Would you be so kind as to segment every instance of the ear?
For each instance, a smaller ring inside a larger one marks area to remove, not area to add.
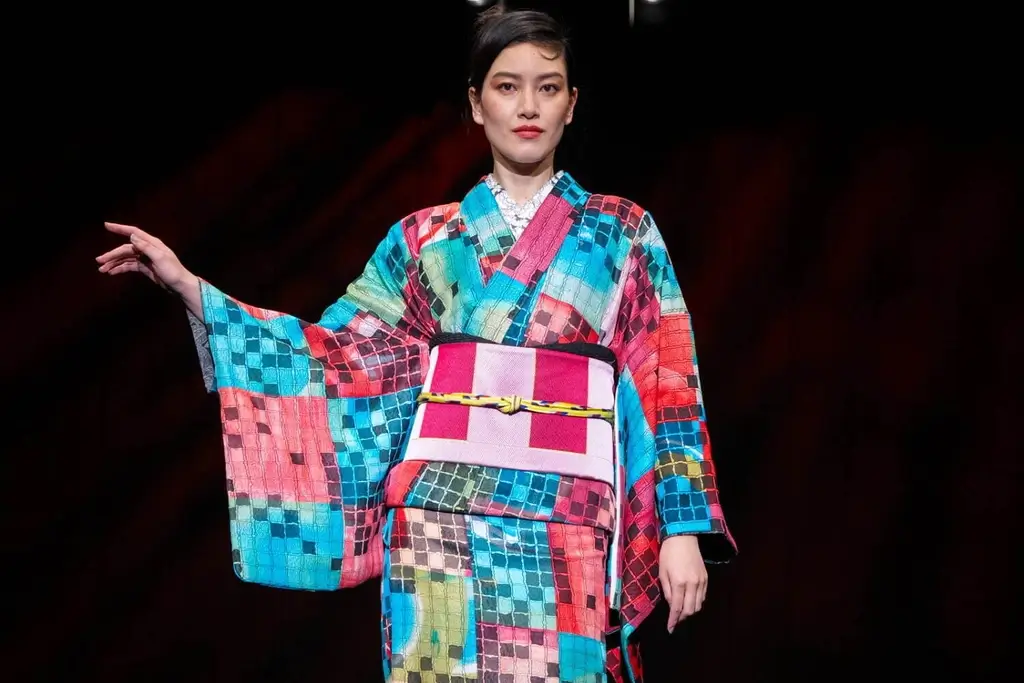
[[[578,90],[574,86],[571,91],[569,105],[565,119],[565,124],[567,125],[571,123],[573,118],[574,110],[578,97]]]
[[[483,116],[482,114],[480,97],[475,88],[471,86],[468,90],[468,96],[471,108],[473,120],[479,125],[483,125]]]

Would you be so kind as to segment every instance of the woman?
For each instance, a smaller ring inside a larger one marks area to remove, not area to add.
[[[664,243],[650,214],[628,199],[589,193],[554,165],[554,153],[576,104],[568,43],[556,22],[540,12],[492,10],[481,16],[473,49],[468,94],[473,116],[491,143],[494,169],[459,202],[420,210],[393,225],[358,278],[316,324],[240,302],[188,271],[161,241],[134,226],[106,225],[130,241],[97,258],[104,273],[140,272],[182,298],[193,322],[210,389],[221,401],[235,572],[245,581],[295,589],[334,590],[382,576],[383,664],[387,680],[590,680],[640,680],[640,661],[632,636],[663,596],[670,606],[668,629],[700,609],[706,595],[705,561],[725,561],[735,550],[720,507],[708,442],[690,322]]]

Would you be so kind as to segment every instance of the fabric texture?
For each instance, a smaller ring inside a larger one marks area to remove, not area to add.
[[[603,528],[514,517],[455,514],[415,508],[397,508],[388,523],[383,592],[383,657],[386,679],[397,681],[522,681],[526,683],[570,681],[597,683],[607,680],[605,634],[608,607],[605,598],[605,569],[609,532]]]
[[[438,556],[476,558],[460,582],[458,628],[436,635],[454,648],[445,667],[476,656],[476,676],[489,676],[500,642],[521,643],[530,661],[544,649],[561,668],[562,633],[600,642],[595,631],[576,633],[557,620],[551,630],[520,625],[505,599],[535,586],[521,574],[487,581],[478,556],[459,551],[505,539],[502,553],[554,567],[566,543],[582,549],[573,559],[606,569],[602,594],[621,625],[604,656],[612,680],[641,679],[638,654],[631,637],[662,597],[657,582],[658,549],[667,536],[698,533],[705,560],[726,561],[736,552],[720,505],[691,324],[664,242],[650,214],[628,199],[589,193],[564,172],[518,239],[482,179],[460,202],[420,210],[391,227],[362,274],[316,323],[241,302],[204,281],[201,285],[206,337],[196,328],[197,349],[213,368],[208,388],[220,396],[234,567],[241,580],[297,590],[335,590],[383,577],[384,616],[396,629],[395,572],[415,578],[396,594],[438,595],[423,567],[435,560],[399,553],[428,511],[440,529],[460,530],[459,540]],[[615,487],[591,477],[514,466],[402,459],[431,365],[430,340],[442,333],[464,333],[509,346],[594,343],[615,353]],[[423,657],[421,641],[385,634],[385,671],[410,672],[423,664],[391,659],[396,651]],[[399,634],[438,616],[404,613]],[[573,595],[569,610],[589,609],[587,589]],[[593,645],[575,641],[564,649],[569,660]],[[489,599],[500,600],[506,611],[482,613]],[[546,610],[560,605],[549,593],[536,602]],[[526,628],[489,641],[495,628]],[[518,532],[531,543],[511,542]]]

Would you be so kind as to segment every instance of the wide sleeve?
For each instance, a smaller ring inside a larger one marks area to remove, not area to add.
[[[383,486],[386,473],[397,460],[415,408],[415,400],[427,367],[427,343],[434,324],[402,223],[396,224],[378,246],[362,274],[316,323],[243,303],[204,281],[201,285],[204,323],[193,326],[202,365],[205,352],[207,384],[219,397],[226,467],[231,540],[235,573],[244,581],[293,589],[330,590],[355,585],[380,574],[382,559]]]
[[[651,214],[643,212],[623,276],[624,287],[618,322],[617,349],[625,373],[620,392],[620,407],[625,413],[625,466],[636,510],[648,507],[653,497],[655,518],[646,521],[657,524],[657,542],[676,535],[699,534],[703,558],[709,562],[728,561],[737,549],[725,518],[718,487],[701,386],[693,327],[673,265],[662,237]]]

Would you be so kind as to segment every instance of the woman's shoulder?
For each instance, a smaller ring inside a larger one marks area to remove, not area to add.
[[[427,226],[441,222],[447,222],[458,216],[460,206],[460,202],[449,202],[447,203],[425,207],[406,215],[399,223],[404,226]]]
[[[615,217],[626,226],[636,229],[646,220],[650,221],[650,214],[640,203],[632,199],[618,194],[600,193],[594,193],[589,196],[584,212],[595,212],[607,216]]]
[[[414,253],[418,253],[420,247],[432,238],[444,233],[447,225],[459,215],[460,202],[451,202],[422,208],[407,215],[393,225],[392,230],[401,233],[409,247]]]

